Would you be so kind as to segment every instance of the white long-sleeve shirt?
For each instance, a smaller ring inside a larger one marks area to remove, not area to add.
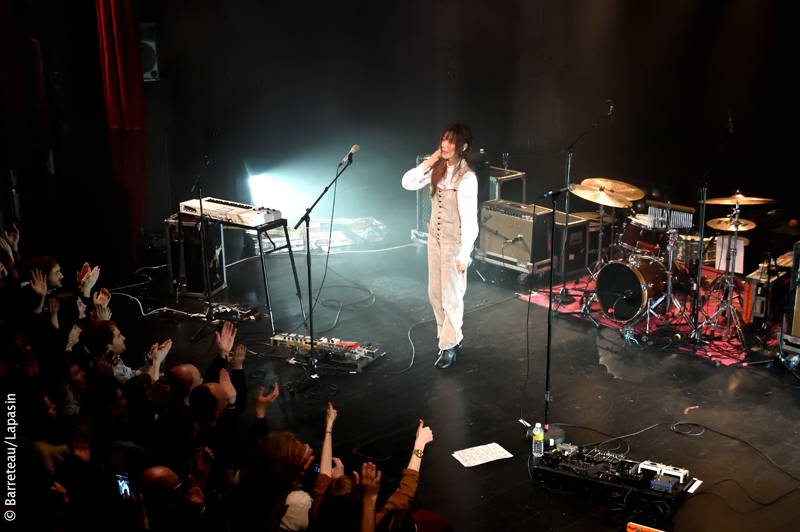
[[[473,171],[466,172],[458,182],[454,182],[455,167],[448,166],[445,177],[438,183],[438,188],[442,190],[456,189],[458,208],[461,224],[461,250],[456,260],[466,263],[470,262],[470,256],[479,231],[478,222],[478,207],[477,203],[478,191],[477,177]],[[423,163],[405,173],[402,180],[402,186],[408,190],[418,190],[430,184],[432,168],[425,169]],[[462,160],[461,164],[467,164]]]

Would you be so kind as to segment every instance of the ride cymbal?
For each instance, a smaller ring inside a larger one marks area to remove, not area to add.
[[[722,205],[736,205],[737,203],[740,205],[756,205],[774,203],[778,200],[764,198],[752,197],[748,197],[741,194],[736,194],[736,195],[729,197],[710,199],[706,200],[706,204]]]

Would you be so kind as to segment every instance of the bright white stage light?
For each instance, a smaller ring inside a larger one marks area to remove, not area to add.
[[[297,219],[305,213],[307,199],[304,194],[300,193],[296,185],[292,185],[277,178],[266,174],[250,176],[248,181],[254,204],[258,206],[277,209],[281,211],[284,218],[292,218]]]

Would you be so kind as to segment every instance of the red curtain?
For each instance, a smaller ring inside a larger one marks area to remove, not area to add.
[[[145,103],[137,0],[95,0],[106,111],[110,136],[110,146],[114,186],[118,196],[127,208],[127,219],[132,255],[135,261],[138,233],[145,217],[148,164],[148,154],[145,121]]]

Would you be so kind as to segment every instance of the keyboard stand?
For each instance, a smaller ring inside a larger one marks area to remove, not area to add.
[[[258,226],[249,226],[228,222],[222,222],[224,225],[256,231],[258,238],[258,247],[261,260],[264,285],[272,332],[272,336],[276,334],[269,287],[268,274],[265,257],[267,255],[287,248],[292,268],[298,299],[304,324],[306,317],[299,282],[289,236],[286,218],[281,218]],[[286,243],[269,251],[263,252],[263,234],[268,231],[279,227],[283,228]]]

